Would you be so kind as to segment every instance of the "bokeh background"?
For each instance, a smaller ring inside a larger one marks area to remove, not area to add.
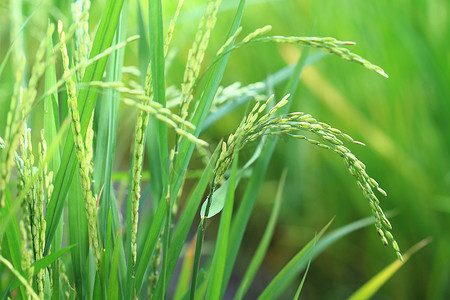
[[[272,35],[329,36],[358,43],[350,49],[383,68],[389,76],[389,80],[358,65],[328,54],[305,68],[292,105],[292,110],[306,112],[365,143],[366,147],[352,146],[352,151],[366,164],[368,173],[387,191],[388,197],[382,199],[382,207],[395,215],[391,220],[394,235],[404,251],[426,237],[432,237],[433,241],[413,256],[376,295],[375,299],[450,299],[450,132],[450,2],[446,0],[387,1],[327,0],[256,0],[248,1],[242,22],[243,36],[257,28],[269,24],[273,26]],[[258,278],[260,287],[255,287],[255,293],[335,215],[332,230],[370,215],[370,209],[350,174],[339,157],[300,141],[280,139],[250,222],[233,279],[239,280],[240,271],[244,270],[265,228],[282,170],[288,168],[288,174],[281,213],[273,241]],[[349,235],[336,243],[312,262],[302,294],[304,299],[342,299],[348,296],[396,258],[392,249],[383,247],[373,227],[368,227]],[[19,40],[23,43],[31,64],[38,43],[44,35],[48,19],[61,19],[68,24],[71,18],[69,1],[41,1],[37,9],[34,1],[25,2],[21,11],[12,11],[10,1],[2,0],[0,4],[0,61],[5,56],[13,38],[14,26],[19,27],[33,13]],[[227,85],[238,81],[245,85],[264,80],[270,75],[297,61],[303,48],[285,45],[253,44],[236,51],[231,57],[222,84]],[[174,58],[168,72],[168,85],[179,84],[182,79],[187,52],[192,42],[199,19],[205,7],[205,1],[186,0],[173,40]],[[223,0],[205,63],[211,62],[215,53],[225,40],[238,0]],[[127,172],[133,125],[133,110],[123,106],[119,131],[121,143],[117,145],[117,172]],[[241,107],[207,130],[201,138],[213,143],[233,132],[243,116],[245,107]],[[9,60],[0,78],[0,132],[3,132],[8,98],[12,91],[15,65]],[[127,47],[125,66],[138,66],[139,51],[136,43]],[[98,22],[103,8],[103,1],[93,1],[90,19],[92,31]],[[129,36],[138,32],[135,1],[130,1]],[[42,103],[37,103],[30,123],[31,127],[42,128]],[[164,0],[164,15],[169,21],[176,8],[177,1]],[[278,100],[282,98],[286,82],[272,88]],[[311,49],[310,56],[318,52]]]

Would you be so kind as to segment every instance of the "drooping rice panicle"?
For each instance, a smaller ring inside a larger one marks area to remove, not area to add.
[[[122,102],[128,105],[137,107],[141,111],[148,113],[173,128],[176,132],[178,134],[189,139],[198,145],[204,147],[208,145],[205,141],[197,138],[185,129],[195,129],[194,125],[188,121],[171,112],[168,108],[163,107],[160,103],[152,101],[150,97],[145,95],[142,90],[136,89],[130,89],[126,87],[120,82],[91,82],[90,85],[106,88],[111,88],[123,94]]]
[[[251,42],[269,42],[281,44],[289,44],[309,46],[317,48],[329,53],[335,54],[345,60],[358,63],[362,65],[367,69],[372,70],[385,77],[388,78],[388,76],[383,69],[358,55],[352,52],[348,49],[341,46],[346,45],[355,45],[355,42],[345,41],[340,41],[331,37],[304,37],[288,36],[290,37],[282,36],[271,36],[267,37],[251,37],[250,39],[246,39],[232,48],[235,49]]]
[[[376,230],[385,246],[391,243],[399,259],[402,260],[400,249],[391,232],[392,227],[386,216],[380,206],[378,198],[375,195],[373,189],[377,189],[382,194],[386,197],[386,192],[379,187],[378,183],[367,174],[365,165],[348,149],[340,139],[341,138],[358,145],[363,143],[356,141],[348,135],[336,129],[325,123],[318,121],[310,115],[299,112],[278,116],[274,116],[275,112],[287,103],[288,94],[280,101],[267,113],[262,116],[259,115],[265,110],[267,105],[273,98],[273,96],[261,105],[258,101],[252,110],[239,126],[235,133],[230,135],[227,141],[222,143],[222,150],[215,168],[216,176],[214,183],[214,189],[218,186],[226,171],[231,165],[236,146],[236,137],[241,135],[243,142],[240,147],[242,148],[248,143],[264,135],[271,135],[286,134],[295,138],[304,140],[312,144],[325,149],[333,151],[342,157],[349,171],[356,179],[357,183],[370,205],[374,217]],[[309,132],[319,137],[322,141],[308,138],[300,133],[305,132]]]
[[[113,52],[119,49],[125,47],[129,43],[138,39],[139,36],[133,36],[124,41],[117,44],[108,48],[104,51],[97,55],[79,64],[74,66],[68,70],[64,72],[62,76],[53,87],[48,90],[46,94],[47,95],[51,94],[58,90],[66,81],[79,71],[86,68],[90,65],[99,60],[109,55]],[[62,45],[58,47],[61,50]],[[55,45],[54,49],[57,48]],[[67,41],[67,36],[66,39]]]

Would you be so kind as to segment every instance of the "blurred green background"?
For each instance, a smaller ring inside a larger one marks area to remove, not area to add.
[[[287,0],[267,1],[248,1],[242,22],[243,36],[257,28],[271,23],[273,35],[329,36],[358,43],[350,49],[383,68],[390,77],[386,79],[356,64],[346,62],[334,56],[326,56],[304,69],[298,89],[293,101],[292,110],[306,112],[366,143],[366,147],[352,147],[352,151],[366,164],[368,173],[387,191],[389,197],[381,199],[383,208],[396,214],[391,220],[395,237],[404,251],[426,237],[433,237],[432,243],[416,254],[376,295],[376,299],[450,299],[450,121],[450,2],[446,0],[387,1],[325,0]],[[323,226],[334,216],[333,229],[370,215],[370,209],[353,179],[339,157],[300,141],[280,139],[246,234],[235,276],[239,281],[239,269],[244,270],[262,234],[271,210],[276,188],[283,169],[288,167],[288,176],[281,213],[273,241],[259,277],[259,285],[264,285]],[[383,247],[374,229],[369,226],[339,241],[313,261],[302,294],[305,299],[340,299],[348,296],[396,258],[392,249]],[[228,85],[238,80],[244,85],[260,81],[297,60],[302,49],[298,47],[266,44],[252,44],[236,51],[231,57],[222,85]],[[187,52],[192,42],[199,19],[204,10],[204,1],[186,0],[173,40],[174,58],[168,72],[168,85],[179,84],[182,79]],[[31,64],[38,43],[45,33],[48,18],[55,20],[61,17],[68,25],[71,19],[69,1],[41,1],[18,41],[23,42]],[[35,2],[25,2],[21,13],[12,10],[12,3],[3,0],[0,5],[0,58],[5,57],[15,31],[35,9]],[[123,106],[119,135],[117,154],[117,171],[127,171],[133,126],[133,109]],[[225,40],[238,0],[224,0],[205,62],[210,63],[216,51]],[[15,67],[10,58],[0,78],[0,133],[4,130],[6,111],[12,90]],[[201,136],[208,141],[216,141],[234,131],[243,116],[243,108],[223,119]],[[139,51],[136,43],[127,46],[125,66],[138,66]],[[95,28],[103,9],[103,1],[93,1],[90,19],[91,29]],[[129,36],[138,32],[135,1],[130,1]],[[41,129],[42,103],[37,103],[29,126]],[[167,22],[173,14],[178,1],[166,0],[162,2]],[[277,99],[282,99],[285,83],[273,88]]]

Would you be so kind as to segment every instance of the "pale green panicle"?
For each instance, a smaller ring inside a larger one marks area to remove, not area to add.
[[[60,79],[56,82],[56,84],[49,89],[46,94],[47,95],[54,93],[60,87],[67,82],[67,80],[71,78],[74,74],[76,74],[81,70],[86,68],[86,67],[103,58],[106,57],[115,51],[126,46],[129,43],[138,39],[139,36],[133,36],[124,41],[117,44],[106,49],[102,52],[97,55],[74,66],[68,70],[64,72]],[[55,52],[58,48],[60,51],[62,46],[61,42],[54,47]],[[68,40],[69,35],[65,35],[66,40]]]
[[[9,111],[7,117],[7,123],[5,139],[6,140],[7,148],[1,156],[1,162],[2,168],[0,182],[0,205],[4,205],[4,195],[6,184],[9,180],[10,175],[16,149],[17,149],[20,135],[22,134],[25,122],[30,112],[37,93],[37,87],[38,81],[42,76],[45,71],[46,63],[44,58],[48,42],[50,41],[55,26],[51,23],[48,28],[46,37],[41,42],[36,52],[35,61],[31,69],[31,75],[26,88],[22,87],[24,63],[23,59],[16,74],[16,81]]]
[[[83,137],[81,131],[80,117],[77,105],[77,93],[75,84],[71,78],[68,78],[66,84],[66,88],[68,95],[68,104],[70,116],[72,124],[72,129],[74,136],[74,142],[79,164],[79,170],[83,194],[88,222],[89,235],[94,252],[97,267],[99,269],[102,252],[99,244],[97,218],[97,211],[96,200],[92,192],[90,174],[90,161],[87,160],[86,147],[83,141]],[[62,28],[62,22],[59,20],[58,29],[60,35],[60,39],[63,45],[61,51],[63,59],[63,64],[65,72],[69,72],[69,58],[67,52],[67,48],[65,45],[65,34]]]
[[[16,155],[15,159],[19,177],[17,188],[18,194],[27,186],[31,186],[24,201],[22,202],[22,206],[25,218],[21,221],[23,242],[30,241],[31,251],[32,249],[31,261],[43,259],[45,243],[45,238],[46,222],[44,216],[44,204],[46,196],[46,191],[45,180],[47,171],[45,164],[43,171],[37,174],[38,168],[34,167],[35,159],[33,152],[31,138],[31,129],[26,128],[24,133],[20,140],[21,156]],[[41,269],[37,274],[36,278],[38,293],[43,300],[44,294],[45,269]],[[41,134],[41,141],[38,145],[38,157],[37,164],[42,164],[46,153],[46,148],[45,141]],[[22,248],[22,252],[26,251]],[[25,256],[23,259],[27,259]]]
[[[131,184],[132,203],[131,240],[132,270],[134,275],[137,252],[137,243],[136,245],[137,234],[139,201],[141,192],[141,178],[144,153],[145,133],[149,119],[149,114],[151,114],[156,118],[174,128],[176,132],[198,143],[205,143],[191,134],[178,127],[177,123],[187,125],[181,118],[173,114],[166,108],[160,104],[153,101],[152,75],[151,72],[152,68],[151,63],[149,63],[145,80],[144,93],[136,93],[136,90],[127,90],[123,86],[121,92],[126,93],[133,96],[134,100],[128,99],[124,99],[125,103],[137,106],[139,109],[138,117],[135,128],[135,137],[133,155],[133,180]],[[164,56],[166,56],[169,48],[176,22],[184,0],[180,0],[173,18],[170,23],[167,35],[164,44]],[[189,129],[194,126],[188,125]]]
[[[173,17],[170,22],[168,29],[168,30],[164,44],[164,56],[167,56],[169,46],[173,36],[173,32],[175,28],[175,25],[180,13],[184,0],[179,0],[176,11]]]
[[[195,129],[194,125],[188,121],[171,112],[168,108],[163,107],[160,103],[152,101],[151,97],[145,95],[143,90],[137,89],[130,89],[120,82],[91,82],[89,85],[115,89],[123,95],[122,102],[127,105],[134,106],[140,110],[140,114],[138,115],[138,119],[142,117],[145,122],[145,117],[140,115],[145,113],[150,114],[159,120],[165,123],[171,127],[180,135],[192,141],[199,146],[205,147],[209,144],[196,137],[184,129]]]
[[[219,49],[216,54],[216,56],[220,56],[222,54],[226,47],[228,47],[236,38],[242,31],[242,27],[239,27],[234,33],[234,34],[230,36],[224,44]]]
[[[138,216],[139,202],[141,191],[141,186],[140,188],[142,170],[145,132],[148,121],[148,113],[141,110],[139,113],[135,129],[135,137],[133,155],[133,180],[131,185],[132,203],[132,211],[131,238],[131,251],[133,267],[136,262],[137,252],[137,234]],[[134,267],[133,268],[134,273]]]
[[[206,12],[202,18],[198,27],[194,42],[189,51],[184,74],[183,82],[181,86],[181,99],[180,116],[185,119],[188,117],[188,113],[193,97],[193,89],[197,80],[209,41],[211,32],[215,26],[217,18],[216,17],[221,0],[212,0],[208,2]]]
[[[23,271],[24,269],[24,277],[27,281],[30,286],[32,285],[33,279],[34,267],[32,266],[33,260],[32,256],[33,256],[32,252],[28,247],[27,243],[28,239],[27,235],[27,231],[25,228],[24,222],[20,220],[19,224],[19,228],[21,236],[21,245],[22,257],[21,266]],[[30,298],[30,295],[27,290],[28,297],[29,296]]]
[[[318,121],[310,115],[299,112],[292,113],[279,116],[275,116],[276,112],[287,103],[288,94],[263,116],[259,116],[266,108],[267,104],[273,99],[273,96],[261,105],[258,101],[251,111],[238,128],[235,133],[230,135],[227,142],[223,142],[221,152],[215,170],[214,191],[222,179],[225,172],[230,166],[233,159],[233,155],[236,144],[236,136],[242,136],[242,142],[241,147],[263,135],[271,135],[286,134],[295,138],[305,140],[310,143],[324,149],[330,150],[338,154],[342,157],[350,172],[356,179],[358,185],[369,202],[375,221],[375,226],[382,241],[385,246],[391,243],[399,259],[403,259],[402,258],[398,245],[390,231],[392,227],[380,206],[378,198],[374,194],[373,189],[377,189],[382,194],[386,196],[386,192],[379,187],[377,182],[367,174],[365,165],[346,147],[340,139],[341,138],[358,145],[363,145],[363,143],[356,141],[350,136],[336,129],[325,123]],[[322,141],[311,139],[299,133],[307,131],[319,137]]]
[[[267,25],[265,26],[257,29],[251,33],[246,36],[242,41],[241,43],[247,43],[254,39],[263,35],[271,31],[272,30],[272,26],[271,25]]]
[[[5,204],[5,189],[10,177],[14,154],[19,144],[19,141],[23,131],[19,129],[22,127],[20,120],[21,115],[17,112],[17,107],[20,103],[22,96],[23,90],[21,86],[25,62],[23,59],[16,73],[15,83],[12,97],[10,103],[10,108],[7,114],[5,134],[5,141],[6,149],[1,152],[1,159],[0,163],[2,167],[0,171],[0,204],[3,208]]]
[[[90,1],[86,0],[78,0],[71,5],[73,19],[75,24],[79,24],[75,32],[75,46],[74,56],[75,64],[82,64],[86,62],[88,58],[91,46],[91,42],[89,32],[89,24],[88,20],[90,4]],[[80,83],[85,71],[85,67],[81,68],[77,77]]]
[[[330,37],[297,37],[273,36],[271,37],[265,37],[254,39],[254,41],[269,42],[273,42],[283,44],[293,44],[304,45],[313,47],[318,48],[322,50],[336,55],[346,60],[359,63],[368,69],[374,71],[387,78],[389,77],[382,68],[374,64],[358,55],[353,53],[341,45],[353,45],[356,43],[345,41],[339,41],[334,38]]]

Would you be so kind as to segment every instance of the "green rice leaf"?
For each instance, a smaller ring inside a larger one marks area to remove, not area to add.
[[[20,234],[17,217],[15,214],[11,217],[11,221],[6,226],[6,232],[7,242],[9,250],[11,257],[12,263],[17,272],[23,275],[23,271],[21,265],[22,255],[21,244],[19,239],[21,235]],[[2,207],[1,214],[3,216],[11,214],[11,196],[8,189],[6,189],[5,205],[6,206]],[[20,291],[22,296],[25,296],[25,289],[21,285]]]
[[[142,10],[141,6],[140,1],[137,1],[137,19],[139,34],[140,37],[138,43],[139,51],[138,62],[141,82],[144,84],[147,71],[148,64],[150,60],[150,55],[149,51],[150,47],[148,41],[148,34],[143,16]]]
[[[164,44],[163,27],[162,6],[162,2],[157,0],[151,0],[149,3],[149,13],[150,19],[149,30],[151,43],[150,46],[150,55],[152,78],[153,96],[155,101],[166,107],[165,88],[165,75]],[[164,122],[158,121],[151,117],[150,120],[154,120],[153,122],[149,121],[154,125],[150,129],[154,128],[156,130],[155,135],[160,154],[159,161],[161,165],[161,172],[159,175],[162,179],[163,188],[165,187],[168,181],[168,166],[169,162],[168,153],[168,148],[167,127]]]
[[[68,251],[74,247],[78,246],[76,245],[71,245],[66,247],[48,255],[37,261],[36,261],[32,264],[33,270],[33,275],[35,275],[43,268],[45,268],[54,262],[59,258],[61,257]],[[11,285],[10,289],[13,290],[19,285],[19,281],[15,280]]]
[[[298,274],[302,268],[310,259],[311,254],[314,249],[314,244],[320,239],[323,234],[327,229],[332,222],[334,217],[320,232],[289,261],[264,290],[257,300],[276,299],[286,288]]]
[[[107,298],[112,300],[119,299],[119,275],[118,277],[119,271],[119,251],[120,247],[119,238],[118,239],[119,232],[117,232],[116,238],[116,242],[114,245],[111,264],[108,287],[107,292]]]
[[[235,299],[242,299],[245,295],[251,285],[256,274],[267,252],[268,247],[273,236],[274,231],[276,223],[277,222],[282,200],[282,194],[286,179],[287,171],[286,168],[282,175],[278,186],[277,193],[275,199],[273,208],[266,228],[262,238],[254,255],[247,269],[247,270],[242,278],[241,283],[235,295]]]
[[[296,300],[298,300],[305,281],[306,279],[307,274],[309,270],[310,264],[312,259],[312,255],[311,255],[308,261],[308,263],[305,271],[299,286],[293,299]]]
[[[73,274],[78,294],[83,297],[86,295],[87,291],[86,284],[87,284],[85,275],[89,271],[85,270],[90,266],[86,262],[89,255],[89,240],[87,220],[83,198],[81,190],[80,176],[78,174],[78,170],[76,170],[69,191],[71,197],[70,201],[67,201],[68,222],[69,236],[68,234],[69,243],[77,246],[71,249],[71,257]]]
[[[403,262],[396,260],[381,271],[373,277],[366,283],[356,291],[348,298],[351,300],[361,300],[368,299],[372,298],[381,287],[386,282],[408,261],[411,256],[431,242],[432,238],[428,238],[421,241],[409,249],[403,256]]]
[[[97,123],[96,129],[95,166],[94,173],[95,191],[99,196],[99,213],[100,233],[102,237],[107,237],[109,228],[107,226],[108,213],[111,207],[111,193],[113,195],[111,175],[115,156],[119,106],[119,94],[116,90],[108,89],[101,96],[101,100],[96,103],[95,116]],[[122,76],[122,68],[125,50],[121,48],[111,54],[110,61],[106,69],[106,82],[113,82],[120,81]],[[112,45],[115,45],[126,40],[126,24],[128,16],[128,0],[125,0],[121,16],[118,23],[116,33]]]

